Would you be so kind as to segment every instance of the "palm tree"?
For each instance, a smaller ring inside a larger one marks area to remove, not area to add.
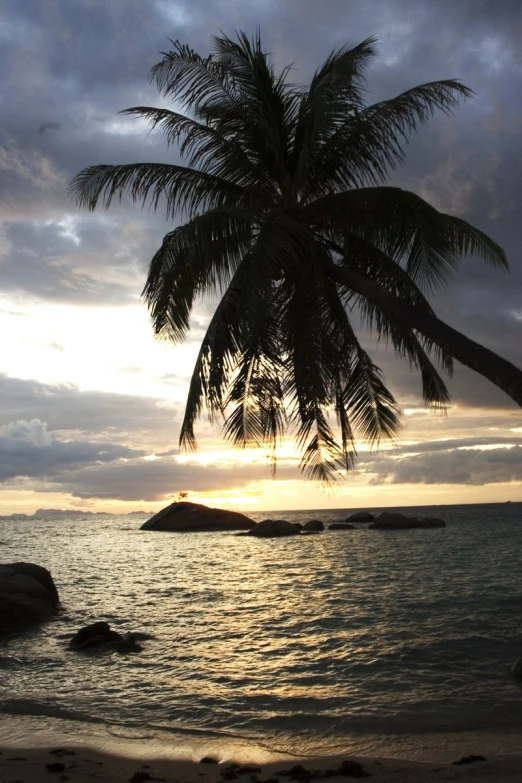
[[[180,440],[182,447],[196,448],[194,425],[205,405],[212,421],[223,416],[225,437],[236,446],[269,445],[275,466],[275,449],[283,434],[291,431],[302,453],[301,468],[312,478],[327,482],[336,479],[340,468],[354,466],[356,439],[374,445],[396,436],[400,427],[400,411],[380,372],[360,343],[353,324],[369,327],[420,372],[425,403],[443,410],[450,396],[436,365],[451,375],[453,357],[485,376],[522,406],[522,373],[513,365],[438,320],[426,297],[449,281],[464,254],[473,254],[501,270],[509,267],[503,250],[483,233],[460,218],[439,212],[415,194],[388,184],[390,173],[403,162],[408,136],[440,109],[447,114],[472,92],[455,79],[420,85],[388,101],[366,105],[363,74],[375,51],[375,38],[333,51],[305,89],[289,82],[290,66],[277,74],[257,35],[252,41],[242,32],[235,38],[215,37],[213,54],[205,58],[176,41],[150,73],[162,95],[173,100],[177,110],[139,106],[122,113],[144,118],[164,132],[168,144],[176,144],[187,165],[151,163],[90,166],[79,173],[70,186],[80,206],[94,210],[100,202],[106,207],[126,192],[143,206],[164,207],[168,219],[176,218],[182,223],[167,234],[151,262],[144,292],[156,334],[179,344],[187,337],[192,306],[197,296],[221,296],[201,346],[190,385]],[[330,424],[329,413],[336,412],[337,431]]]

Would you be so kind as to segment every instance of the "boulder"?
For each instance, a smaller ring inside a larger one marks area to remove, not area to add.
[[[347,518],[345,522],[371,522],[375,520],[375,516],[372,513],[364,511],[360,511],[354,513]]]
[[[212,508],[199,504],[184,501],[180,502],[174,502],[159,512],[141,526],[142,530],[151,530],[177,532],[204,532],[235,530],[248,530],[254,526],[255,522],[242,514],[237,512]]]
[[[318,520],[310,520],[304,524],[303,529],[306,531],[323,531],[325,528],[323,522]]]
[[[59,604],[59,596],[51,575],[49,571],[43,567],[32,563],[19,562],[10,564],[0,565],[0,630],[9,630],[38,623],[50,618],[57,612]]]
[[[446,526],[446,522],[438,518],[427,517],[419,519],[418,523],[418,527],[427,528],[437,528]]]
[[[69,649],[76,651],[104,651],[109,649],[113,649],[119,653],[138,652],[142,650],[141,646],[137,644],[135,637],[131,633],[122,635],[112,629],[107,622],[99,621],[80,629],[69,642]]]
[[[280,537],[300,534],[301,527],[285,520],[274,520],[268,519],[260,522],[247,532],[246,535],[266,538],[273,537]]]
[[[417,518],[407,516],[401,513],[395,512],[384,512],[379,515],[371,526],[373,529],[403,529],[416,527],[418,523]]]
[[[390,530],[397,529],[422,528],[444,527],[446,523],[442,520],[428,517],[420,519],[415,517],[411,517],[397,512],[383,512],[373,523],[369,525],[369,528],[374,529]]]
[[[518,679],[522,679],[522,659],[520,659],[514,663],[511,668],[511,671],[514,676]]]
[[[333,523],[328,526],[329,531],[330,530],[354,530],[357,528],[353,525],[352,525],[345,523]]]

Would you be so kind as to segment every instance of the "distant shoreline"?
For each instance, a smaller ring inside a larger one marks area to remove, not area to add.
[[[455,508],[497,506],[522,504],[522,500],[508,500],[489,503],[435,504],[406,504],[391,506],[381,506],[377,505],[359,506],[355,505],[347,506],[301,509],[276,509],[258,510],[252,507],[245,508],[233,507],[238,511],[247,515],[268,517],[272,515],[278,515],[281,519],[286,514],[304,513],[311,514],[322,514],[336,512],[346,512],[347,514],[358,511],[378,511],[417,508]],[[32,514],[20,513],[0,514],[0,520],[13,520],[26,521],[53,519],[62,517],[79,519],[83,518],[108,517],[153,516],[157,511],[136,510],[123,512],[84,511],[61,509],[39,509]],[[209,503],[204,505],[214,508],[220,506]],[[167,500],[164,505],[169,505]],[[226,504],[222,504],[227,508]]]

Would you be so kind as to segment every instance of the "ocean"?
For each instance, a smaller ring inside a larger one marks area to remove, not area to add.
[[[23,560],[45,565],[55,578],[63,606],[59,617],[35,630],[0,642],[0,742],[14,746],[80,741],[107,748],[117,746],[132,754],[158,752],[197,758],[206,755],[264,760],[279,752],[300,755],[349,753],[447,761],[466,752],[507,753],[519,751],[522,734],[522,686],[510,673],[511,664],[522,656],[522,503],[508,504],[405,508],[406,513],[441,517],[447,521],[446,529],[386,531],[327,531],[319,535],[263,540],[226,533],[172,534],[139,530],[144,516],[111,516],[82,519],[0,520],[2,563]],[[139,655],[81,654],[68,651],[68,640],[77,629],[103,619],[122,632],[134,631],[149,634]],[[319,518],[326,523],[345,519],[350,510],[278,513],[293,522]],[[275,515],[255,513],[256,520]]]

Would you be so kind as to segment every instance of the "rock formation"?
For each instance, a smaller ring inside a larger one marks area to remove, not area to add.
[[[296,524],[283,520],[274,520],[268,519],[260,522],[244,535],[266,538],[273,537],[281,537],[286,536],[299,535],[301,530],[301,525]]]
[[[359,511],[350,515],[346,520],[346,522],[371,522],[375,520],[375,516],[372,513],[364,511]]]
[[[0,565],[0,630],[9,630],[35,624],[50,618],[57,612],[59,604],[59,596],[50,572],[43,567],[32,563],[19,562]]]
[[[310,520],[305,523],[302,530],[309,531],[324,531],[325,528],[323,522],[319,520]]]
[[[99,621],[83,628],[74,635],[69,644],[69,649],[76,651],[103,651],[112,649],[120,653],[140,652],[142,648],[137,642],[135,636],[131,633],[123,635],[113,630],[107,622]]]
[[[232,511],[211,508],[203,505],[184,501],[173,503],[163,509],[142,525],[140,529],[149,530],[179,532],[205,532],[235,530],[248,530],[254,526],[255,522],[242,514]]]
[[[396,529],[419,528],[428,528],[445,527],[446,523],[442,520],[428,517],[422,518],[410,517],[401,513],[395,512],[383,512],[368,528],[373,529],[391,530]]]

